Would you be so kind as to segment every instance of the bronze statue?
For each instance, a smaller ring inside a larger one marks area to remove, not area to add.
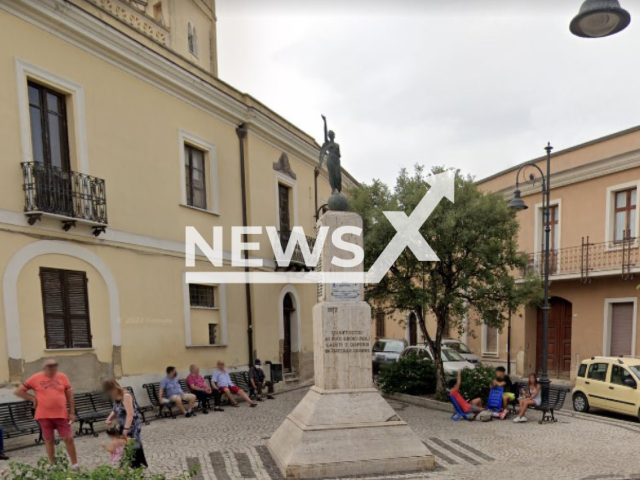
[[[329,181],[332,191],[332,195],[337,195],[342,191],[341,157],[339,144],[334,141],[335,137],[335,133],[332,131],[327,131],[327,122],[326,118],[323,114],[322,116],[324,123],[324,144],[322,145],[319,157],[319,169],[321,169],[324,161],[325,156],[327,156],[327,165]]]

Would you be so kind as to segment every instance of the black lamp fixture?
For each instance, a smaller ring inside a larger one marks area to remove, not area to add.
[[[521,211],[527,209],[528,207],[524,201],[521,197],[521,192],[517,187],[514,192],[514,196],[509,203],[509,208],[515,211]]]
[[[591,38],[600,38],[615,34],[623,30],[630,24],[631,18],[630,13],[622,8],[618,0],[585,0],[578,14],[572,21],[570,25],[570,29],[573,34],[580,37]]]

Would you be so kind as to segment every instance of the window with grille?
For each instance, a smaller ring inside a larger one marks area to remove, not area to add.
[[[90,322],[88,293],[86,272],[46,268],[41,267],[40,274],[45,330],[46,348],[51,349],[80,348],[92,348],[92,341]]]
[[[382,311],[378,311],[376,314],[376,334],[377,338],[381,338],[385,336],[385,313]]]
[[[215,301],[215,286],[193,284],[189,284],[190,292],[190,303],[191,307],[212,308],[216,308]]]
[[[209,329],[209,344],[214,346],[217,342],[217,324],[210,324],[208,325]]]
[[[205,169],[205,153],[204,151],[189,145],[185,145],[185,171],[187,203],[190,206],[205,209],[207,208]]]

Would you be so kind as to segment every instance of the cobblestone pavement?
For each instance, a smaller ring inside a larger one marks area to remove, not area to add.
[[[452,422],[449,414],[391,401],[391,405],[422,439],[437,457],[436,471],[368,478],[419,479],[492,479],[543,480],[547,478],[566,479],[640,479],[640,463],[638,459],[638,443],[640,427],[632,424],[617,425],[599,419],[591,421],[563,416],[554,424],[538,425],[539,413],[533,412],[528,423],[515,424],[510,421],[472,422]],[[282,394],[252,410],[245,405],[240,408],[226,408],[224,413],[201,414],[191,419],[181,418],[156,421],[143,428],[144,447],[153,472],[179,473],[194,465],[200,465],[198,480],[220,480],[243,479],[278,480],[282,478],[270,457],[265,445],[267,439],[306,393],[306,389]],[[107,438],[102,433],[99,438],[84,437],[76,439],[82,465],[93,465],[108,461],[99,444]],[[14,461],[33,462],[44,453],[43,446],[37,446],[9,452]]]

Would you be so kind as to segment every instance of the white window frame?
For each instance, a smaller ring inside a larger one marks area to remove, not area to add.
[[[198,42],[197,29],[195,25],[192,21],[188,21],[188,29],[187,33],[188,45],[188,50],[191,55],[197,59],[199,58],[198,51]],[[191,36],[191,42],[188,41]],[[190,49],[192,45],[193,49]]]
[[[281,228],[279,210],[279,184],[282,184],[292,189],[292,196],[291,201],[293,209],[293,223],[290,227],[299,226],[298,192],[297,185],[297,181],[288,176],[278,172],[275,172],[275,214],[276,215],[275,222],[278,232]]]
[[[188,208],[209,213],[216,215],[220,215],[219,197],[219,178],[217,152],[217,148],[214,144],[183,130],[179,130],[179,156],[180,170],[181,192],[181,205]],[[185,145],[197,148],[205,152],[205,174],[207,177],[207,208],[203,209],[188,205],[187,200],[185,165]]]
[[[191,309],[198,309],[198,307],[191,307],[189,285],[186,281],[186,272],[183,276],[184,315],[185,335],[185,345],[187,348],[194,347],[223,347],[227,346],[227,309],[226,288],[226,284],[215,284],[199,283],[216,287],[217,292],[218,306],[216,309],[206,309],[209,310],[219,310],[219,316],[218,331],[219,343],[212,345],[207,343],[194,345],[192,341]]]
[[[611,325],[612,321],[612,305],[618,303],[633,303],[632,336],[632,356],[636,356],[636,343],[638,303],[638,297],[621,297],[619,298],[606,298],[604,304],[604,311],[602,355],[605,356],[610,356]]]
[[[542,253],[543,227],[543,221],[544,215],[542,202],[535,205],[535,210],[534,243],[534,253]],[[562,199],[558,198],[550,201],[550,206],[557,206],[558,216],[558,243],[557,247],[558,251],[561,249],[562,241]]]
[[[68,125],[69,141],[75,143],[75,154],[71,159],[73,169],[85,174],[89,174],[89,162],[87,141],[84,87],[79,84],[16,57],[15,61],[22,154],[22,162],[32,162],[33,158],[28,93],[28,81],[31,80],[57,90],[70,97],[67,110],[73,112],[72,124]]]
[[[616,250],[622,248],[622,243],[618,245],[614,244],[614,221],[615,193],[625,190],[636,187],[636,220],[633,233],[635,240],[633,246],[637,248],[640,225],[640,180],[633,181],[608,187],[606,193],[606,205],[605,228],[605,250]]]
[[[483,323],[482,328],[482,336],[481,349],[483,357],[499,357],[500,350],[499,345],[500,336],[500,332],[498,328],[496,328],[496,352],[490,352],[486,350],[486,341],[489,327]]]

